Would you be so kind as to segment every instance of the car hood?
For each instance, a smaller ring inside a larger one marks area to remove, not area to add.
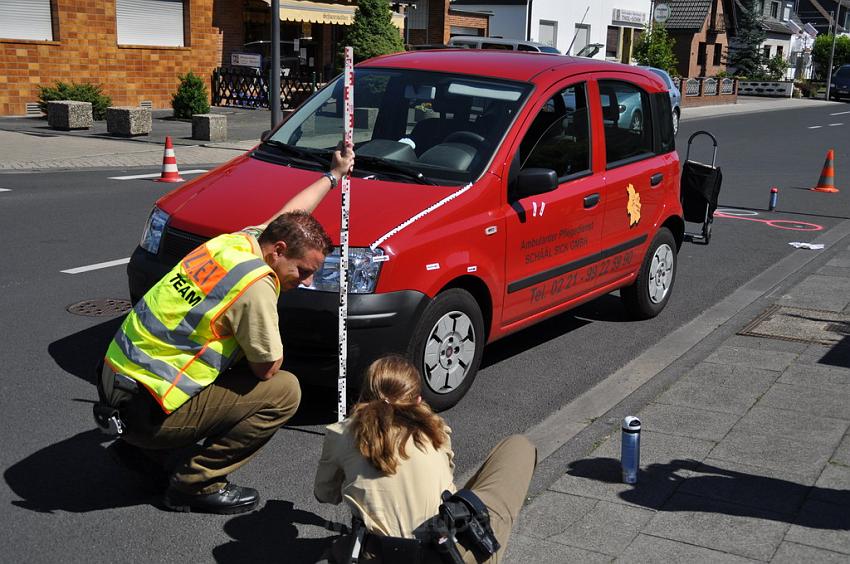
[[[266,162],[246,155],[236,159],[162,198],[157,205],[172,216],[169,225],[177,229],[209,237],[265,222],[302,189],[320,177],[320,172]],[[403,222],[450,194],[458,190],[458,186],[436,186],[379,180],[351,179],[349,241],[352,246],[367,246]],[[324,227],[335,243],[339,243],[341,196],[341,190],[337,189],[330,192],[313,213]]]

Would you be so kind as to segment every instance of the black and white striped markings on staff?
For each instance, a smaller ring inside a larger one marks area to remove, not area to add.
[[[350,174],[346,174],[342,177],[341,186],[340,259],[339,264],[339,300],[338,327],[340,344],[338,358],[338,421],[342,421],[347,416],[347,314],[349,232],[350,190]],[[353,50],[352,46],[345,46],[344,51],[344,110],[343,151],[347,150],[348,145],[353,145],[354,98],[354,71]]]

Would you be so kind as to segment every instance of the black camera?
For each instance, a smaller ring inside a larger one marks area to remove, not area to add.
[[[441,496],[443,501],[439,511],[447,526],[455,531],[462,544],[486,559],[493,555],[499,550],[500,546],[491,527],[489,513],[485,505],[475,493],[467,489],[463,489],[453,494],[445,490]]]

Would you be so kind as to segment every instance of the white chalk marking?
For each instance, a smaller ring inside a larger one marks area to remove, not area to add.
[[[546,203],[544,202],[541,203],[540,214],[539,214],[542,218],[545,209]]]
[[[131,257],[124,258],[95,264],[78,267],[60,271],[60,272],[70,274],[76,274],[125,264],[129,263]]]
[[[844,124],[842,123],[833,123],[829,124],[830,127],[841,126]]]
[[[375,263],[388,261],[390,259],[389,255],[380,255],[372,257],[371,262]]]
[[[11,189],[0,188],[0,192],[7,192],[11,191]]]
[[[156,173],[136,175],[113,177],[108,177],[108,179],[115,180],[133,180],[138,179],[157,178],[161,176],[161,171],[160,173]],[[203,169],[197,169],[193,170],[181,171],[181,175],[196,174],[205,173],[209,171]],[[175,169],[176,172],[176,166]]]
[[[818,125],[816,126],[811,126],[807,128],[809,129],[818,129],[824,127],[819,125]]]
[[[742,217],[748,217],[757,216],[760,214],[758,212],[751,210],[732,209],[726,208],[717,208],[715,213],[720,213],[731,216]]]
[[[426,265],[426,270],[431,271],[440,269],[440,264],[438,263],[431,263]]]
[[[473,273],[477,271],[477,266],[470,266],[467,268],[467,272],[469,273]]]
[[[485,235],[489,236],[495,234],[498,230],[497,226],[489,226],[485,228]]]
[[[841,112],[831,113],[830,116],[834,116],[841,115],[850,114],[850,111],[845,111]]]
[[[532,202],[533,206],[533,216],[536,217],[537,215],[537,206],[536,202]]]
[[[472,183],[468,183],[467,185],[415,215],[385,234],[370,245],[371,250],[376,249],[379,245],[391,237],[421,218],[461,195],[472,187]]]

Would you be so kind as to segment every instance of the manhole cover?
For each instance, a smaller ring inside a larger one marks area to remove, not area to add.
[[[103,298],[105,299],[98,299],[86,300],[67,306],[67,311],[73,314],[84,316],[97,317],[111,317],[121,315],[130,310],[132,306],[128,300]]]
[[[774,305],[769,308],[741,331],[740,335],[772,338],[791,341],[829,345],[835,345],[850,334],[850,315],[836,312],[789,307]]]

